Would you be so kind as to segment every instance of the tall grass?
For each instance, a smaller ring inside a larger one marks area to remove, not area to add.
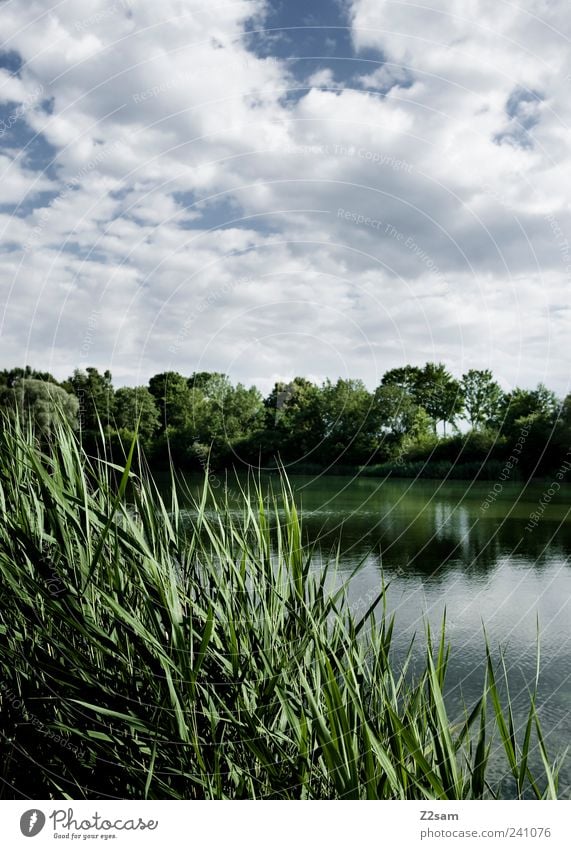
[[[241,494],[239,510],[218,502],[207,484],[192,512],[182,511],[173,486],[171,503],[165,504],[132,445],[125,467],[85,456],[70,429],[60,425],[48,449],[16,425],[5,422],[0,438],[0,690],[3,758],[0,770],[4,797],[237,798],[449,799],[493,797],[498,792],[489,779],[491,736],[495,727],[516,796],[556,797],[558,765],[549,762],[531,693],[528,720],[518,740],[511,709],[498,694],[506,670],[496,671],[490,655],[484,692],[459,725],[452,727],[443,697],[448,656],[444,626],[435,646],[429,638],[424,669],[414,677],[390,659],[394,623],[385,610],[382,591],[362,617],[353,614],[331,567],[317,570],[302,543],[301,521],[285,478],[279,496],[269,501],[254,480]],[[538,746],[542,765],[537,776],[530,773],[529,752]]]

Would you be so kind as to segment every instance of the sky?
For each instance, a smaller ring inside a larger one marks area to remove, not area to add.
[[[563,396],[569,391],[571,243],[570,24],[564,0],[442,0],[437,4],[383,0],[278,1],[218,0],[4,0],[0,5],[0,367],[29,364],[62,378],[89,365],[111,369],[116,386],[144,384],[156,371],[221,371],[267,392],[276,380],[360,378],[373,389],[387,368],[443,361],[456,377],[470,368],[491,368],[504,389],[545,383]]]

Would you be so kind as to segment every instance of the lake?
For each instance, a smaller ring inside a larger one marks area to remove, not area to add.
[[[417,660],[424,649],[426,621],[437,633],[446,608],[448,638],[452,646],[449,666],[447,700],[452,716],[461,719],[464,704],[473,705],[480,694],[483,680],[484,626],[496,659],[500,646],[505,653],[517,726],[521,728],[528,691],[535,679],[537,627],[540,633],[541,662],[538,707],[551,755],[571,742],[571,567],[571,487],[562,488],[547,502],[545,494],[551,483],[509,484],[480,483],[395,480],[333,476],[293,476],[290,480],[301,508],[307,544],[316,546],[317,559],[328,556],[341,541],[340,570],[348,576],[360,561],[363,569],[351,580],[349,599],[354,611],[365,611],[382,584],[382,575],[389,586],[387,593],[388,611],[395,613],[395,659],[402,659],[413,635],[417,635],[415,653]],[[568,797],[571,786],[571,754],[561,773],[561,791]],[[543,498],[542,518],[532,528],[530,516]],[[504,790],[509,796],[509,781]]]

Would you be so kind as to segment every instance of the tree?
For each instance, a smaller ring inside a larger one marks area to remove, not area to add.
[[[322,412],[329,458],[334,461],[342,459],[349,463],[366,462],[376,450],[380,424],[378,410],[371,395],[361,380],[347,379],[340,379],[334,384],[327,380],[322,389]]]
[[[30,422],[43,434],[49,435],[54,424],[63,418],[75,427],[77,423],[77,417],[79,406],[77,399],[62,388],[54,383],[31,378],[18,378],[12,388],[6,387],[0,392],[0,403],[10,412],[18,414],[24,423]]]
[[[263,402],[267,412],[267,422],[270,427],[283,423],[284,427],[291,430],[295,416],[306,404],[310,396],[314,396],[319,392],[318,387],[305,378],[298,376],[286,383],[281,381],[275,383],[273,389]]]
[[[135,387],[123,387],[118,389],[115,394],[115,426],[117,430],[123,429],[133,432],[138,421],[139,427],[139,432],[143,440],[150,440],[158,428],[159,422],[159,414],[155,399],[145,386]]]
[[[526,476],[544,474],[559,462],[561,451],[558,441],[560,430],[560,414],[562,409],[556,395],[540,383],[534,391],[516,388],[505,396],[499,414],[498,424],[502,436],[506,437],[509,450],[517,451],[519,461],[518,470]]]
[[[197,432],[205,434],[205,438],[210,442],[213,438],[223,442],[226,431],[225,419],[230,413],[230,398],[234,390],[227,375],[217,372],[201,372],[192,374],[188,381],[192,397],[192,425]]]
[[[186,378],[177,372],[169,371],[154,375],[149,382],[149,390],[155,399],[159,413],[159,428],[162,433],[168,428],[183,429],[190,425],[192,413],[192,396]]]
[[[496,425],[500,427],[503,433],[508,436],[514,435],[523,428],[527,427],[539,422],[547,423],[552,422],[560,408],[560,404],[555,394],[540,383],[535,390],[528,390],[517,387],[503,397],[502,401],[497,414]]]
[[[325,436],[325,428],[323,414],[322,393],[319,387],[304,377],[296,377],[289,382],[277,382],[264,402],[266,413],[266,448],[269,453],[291,460],[305,458],[317,451]]]
[[[555,416],[555,424],[552,442],[554,454],[557,458],[555,462],[560,465],[562,461],[571,459],[571,394],[568,394],[562,402]]]
[[[382,378],[381,387],[385,388],[392,387],[401,391],[401,406],[407,394],[411,403],[423,408],[432,420],[435,434],[438,422],[443,421],[445,432],[447,423],[454,423],[455,419],[462,410],[463,403],[461,386],[446,369],[443,364],[428,363],[422,368],[410,365],[387,371]]]
[[[59,385],[58,381],[48,372],[43,372],[33,369],[28,365],[23,368],[17,367],[9,370],[5,369],[0,372],[0,386],[6,386],[9,388],[13,388],[16,382],[21,378],[28,379],[34,379]]]
[[[422,375],[422,370],[417,366],[405,365],[407,366],[392,369],[386,372],[383,376],[381,382],[382,387],[393,386],[401,389],[407,392],[414,398]]]
[[[248,388],[240,383],[233,387],[227,376],[219,373],[200,373],[189,378],[192,414],[188,437],[202,447],[200,451],[209,450],[212,459],[219,460],[230,453],[235,445],[249,439],[260,431],[264,423],[264,408],[262,396],[255,386]]]
[[[225,397],[223,411],[224,433],[226,440],[234,441],[249,439],[263,427],[264,421],[264,409],[263,398],[258,389],[254,386],[247,388],[239,382]]]
[[[465,416],[472,429],[484,427],[496,419],[503,397],[503,393],[499,385],[494,379],[491,371],[472,369],[462,376],[461,388],[464,400]]]
[[[225,394],[231,386],[230,380],[226,374],[219,372],[195,372],[188,378],[187,383],[191,389],[199,389],[210,397],[219,397]]]
[[[375,403],[377,407],[380,424],[384,431],[388,431],[390,442],[394,445],[400,446],[407,439],[412,442],[426,436],[430,425],[430,418],[424,409],[417,403],[409,390],[396,383],[381,385],[375,392]]]
[[[114,413],[114,394],[111,371],[107,370],[102,374],[94,367],[89,367],[84,371],[76,369],[71,377],[63,384],[65,388],[74,393],[78,400],[79,406],[79,423],[81,432],[99,433],[99,422],[106,428],[111,427]]]
[[[416,400],[426,411],[433,421],[434,430],[436,434],[438,422],[443,421],[445,435],[446,431],[446,424],[455,422],[456,417],[462,412],[463,406],[462,386],[446,369],[443,363],[427,363],[420,373],[416,382],[415,391]]]

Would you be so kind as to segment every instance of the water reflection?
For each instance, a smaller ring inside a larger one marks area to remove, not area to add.
[[[529,487],[505,486],[500,498],[487,510],[481,509],[490,485],[479,484],[468,487],[457,481],[442,485],[436,482],[380,482],[370,479],[329,478],[294,480],[302,504],[307,542],[316,542],[325,550],[340,539],[344,557],[354,561],[368,551],[381,552],[384,569],[406,568],[422,574],[438,576],[443,568],[468,570],[473,574],[493,569],[502,557],[512,553],[529,558],[539,566],[549,562],[553,556],[566,557],[571,551],[571,524],[568,520],[571,493],[563,492],[533,532],[526,531],[526,525],[542,491],[540,484]]]

